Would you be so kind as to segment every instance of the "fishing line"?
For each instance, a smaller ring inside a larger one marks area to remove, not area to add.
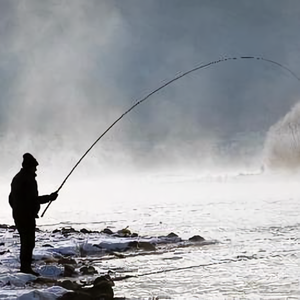
[[[216,262],[210,262],[212,263],[194,265],[183,267],[174,268],[154,271],[137,275],[127,275],[119,277],[113,279],[113,281],[119,281],[131,278],[137,278],[145,276],[149,276],[164,273],[171,272],[175,272],[185,270],[200,268],[210,267],[212,266],[225,264],[234,263],[242,261],[257,260],[268,259],[276,257],[283,258],[281,257],[286,257],[290,254],[284,255],[280,254],[276,254],[268,256],[256,256],[256,254],[254,254],[250,256],[240,255],[235,258],[230,259],[230,258],[221,260]],[[292,255],[294,255],[294,250]]]
[[[232,259],[225,259],[218,262],[214,262],[206,264],[190,265],[192,266],[181,267],[169,269],[154,271],[137,275],[128,275],[120,277],[115,278],[112,280],[117,281],[119,281],[131,278],[136,278],[140,277],[153,275],[170,272],[175,272],[185,270],[198,268],[203,267],[203,268],[212,266],[230,263],[235,262],[243,261],[253,259],[259,259],[256,257],[240,257],[242,258]]]
[[[210,67],[219,63],[228,61],[233,60],[245,59],[250,60],[258,60],[267,62],[275,65],[287,71],[300,82],[300,78],[291,70],[287,67],[273,60],[261,57],[249,56],[242,56],[240,57],[230,57],[221,59],[207,63],[199,65],[189,70],[184,72],[177,75],[172,79],[166,82],[157,88],[152,91],[142,98],[138,100],[127,110],[108,127],[95,141],[87,150],[77,162],[63,181],[57,190],[58,193],[73,172],[81,162],[84,158],[90,151],[106,133],[126,115],[135,108],[135,107],[144,102],[153,95],[159,91],[163,89],[174,82],[186,76],[187,75],[199,70]],[[41,216],[42,218],[49,207],[53,201],[50,201]]]

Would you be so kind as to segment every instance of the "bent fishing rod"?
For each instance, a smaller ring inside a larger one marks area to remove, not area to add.
[[[187,75],[197,71],[201,69],[207,68],[220,63],[223,62],[234,60],[246,59],[249,60],[258,60],[267,62],[275,65],[287,71],[300,82],[300,78],[291,70],[287,67],[273,60],[262,57],[250,56],[241,56],[239,57],[231,57],[223,58],[218,60],[203,64],[197,66],[187,71],[180,73],[172,79],[166,82],[155,89],[142,98],[138,100],[127,110],[119,117],[102,133],[80,158],[63,181],[59,187],[56,192],[58,193],[64,185],[65,183],[73,172],[85,157],[104,135],[126,115],[130,112],[136,107],[140,104],[144,102],[159,91],[165,88],[171,84]],[[50,201],[41,216],[42,218],[49,207],[53,201]]]

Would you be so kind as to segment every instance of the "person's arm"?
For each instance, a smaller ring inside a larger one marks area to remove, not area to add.
[[[58,193],[56,192],[51,193],[50,195],[46,195],[38,196],[38,200],[40,204],[44,204],[49,202],[52,201],[56,200],[58,196]]]

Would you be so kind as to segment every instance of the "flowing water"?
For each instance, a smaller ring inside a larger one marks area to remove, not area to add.
[[[157,297],[164,299],[300,299],[300,293],[300,223],[299,219],[300,201],[300,178],[274,177],[263,175],[239,174],[241,175],[197,176],[155,176],[136,179],[128,178],[122,181],[84,182],[79,185],[69,184],[62,190],[59,198],[49,209],[44,218],[37,221],[39,229],[48,230],[69,225],[75,228],[84,228],[101,230],[106,227],[116,230],[129,226],[131,230],[143,236],[156,237],[174,232],[185,241],[195,235],[200,235],[213,243],[206,245],[194,245],[187,247],[167,246],[159,254],[130,256],[105,262],[100,260],[94,264],[100,268],[105,266],[118,272],[138,276],[115,282],[114,291],[116,296],[124,296],[130,299],[149,299]],[[8,216],[9,210],[3,209],[0,214],[3,223],[12,223]]]

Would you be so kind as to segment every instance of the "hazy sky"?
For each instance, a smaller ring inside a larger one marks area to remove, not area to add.
[[[296,0],[154,0],[150,1],[132,0],[65,0],[55,1],[25,0],[0,0],[0,143],[3,156],[2,166],[13,164],[26,151],[32,151],[39,159],[59,165],[64,163],[68,169],[74,162],[108,126],[136,101],[166,80],[171,79],[179,72],[188,70],[196,65],[226,57],[261,56],[281,63],[300,76],[300,41],[299,37],[300,19],[300,2]],[[217,156],[235,157],[239,160],[247,159],[262,148],[265,135],[269,128],[287,113],[300,98],[299,82],[291,74],[276,66],[263,61],[237,60],[222,63],[189,75],[158,93],[129,114],[105,136],[92,151],[90,157],[110,165],[123,161],[132,165],[148,167],[165,163],[176,164],[180,161],[187,161],[193,165],[200,165],[208,159],[215,160]]]

